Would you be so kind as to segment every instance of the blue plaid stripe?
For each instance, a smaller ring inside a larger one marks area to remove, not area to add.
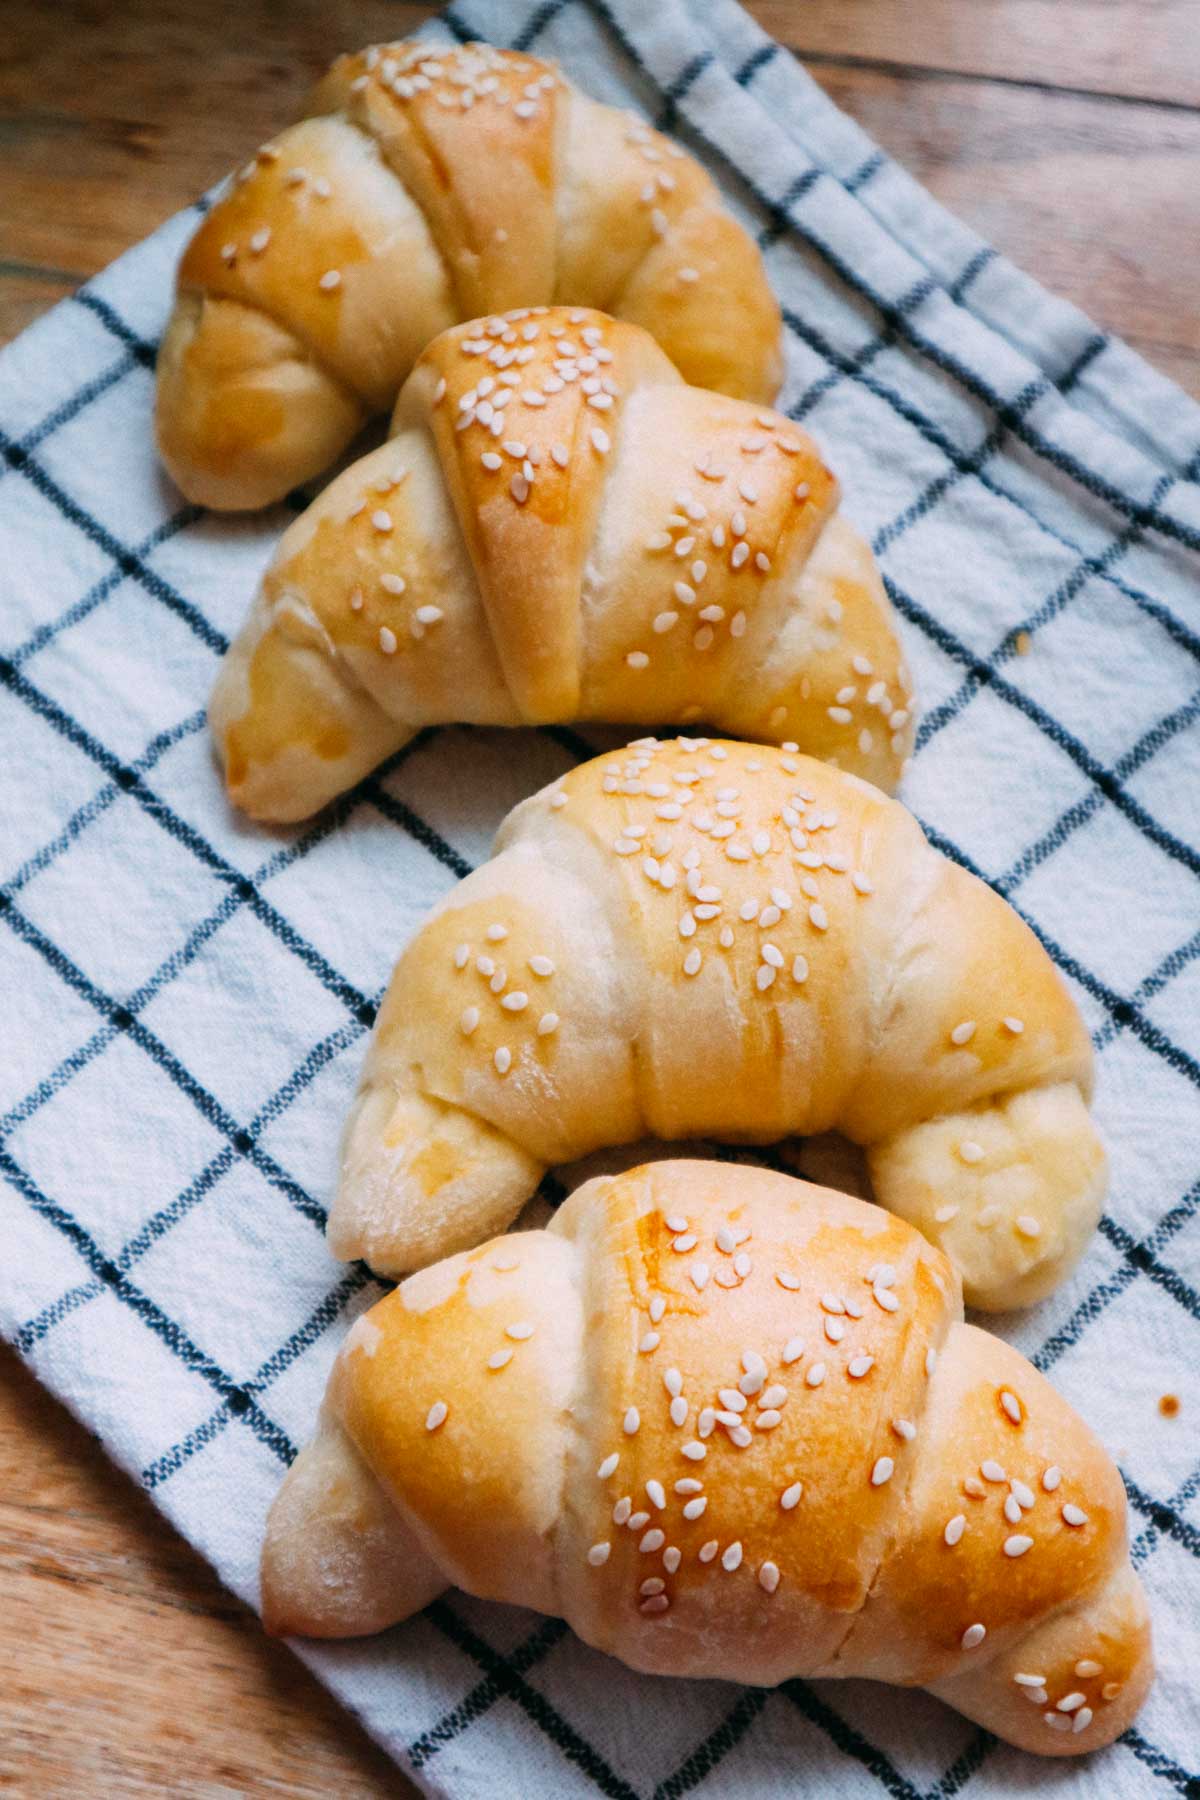
[[[400,797],[383,771],[247,877],[156,791],[152,776],[171,751],[201,728],[195,713],[156,734],[136,760],[122,760],[25,672],[51,643],[69,638],[130,577],[215,653],[225,646],[221,628],[154,566],[155,551],[200,523],[198,509],[184,509],[134,546],[125,544],[48,473],[37,452],[155,354],[109,300],[87,290],[78,297],[120,347],[120,354],[36,425],[0,440],[8,480],[23,479],[110,559],[110,570],[77,601],[41,626],[0,665],[5,690],[101,772],[103,784],[42,847],[27,856],[0,890],[0,908],[14,932],[103,1022],[0,1120],[0,1166],[28,1204],[75,1248],[84,1274],[21,1326],[17,1341],[27,1353],[102,1294],[112,1294],[215,1392],[215,1410],[143,1468],[146,1485],[161,1488],[238,1421],[283,1462],[295,1454],[292,1439],[266,1409],[269,1390],[338,1321],[371,1281],[365,1269],[349,1269],[305,1319],[250,1371],[229,1371],[155,1301],[131,1272],[210,1196],[237,1161],[246,1161],[315,1227],[324,1217],[316,1197],[258,1139],[371,1024],[377,999],[348,978],[264,891],[290,867],[312,854],[363,805],[379,812],[450,874],[464,875],[470,863],[410,796]],[[1115,567],[1148,532],[1192,548],[1198,536],[1162,508],[1174,481],[1165,475],[1142,501],[1055,445],[1029,417],[1052,384],[1035,380],[1011,401],[916,322],[939,289],[924,277],[894,303],[862,281],[806,218],[806,202],[830,175],[806,169],[775,202],[746,170],[727,167],[759,207],[767,242],[800,241],[820,253],[833,277],[875,309],[880,329],[849,353],[789,309],[788,328],[825,365],[791,409],[799,419],[823,405],[842,382],[869,391],[941,454],[945,466],[874,538],[882,559],[960,483],[973,479],[1078,554],[1070,574],[987,654],[978,656],[918,598],[890,579],[893,598],[909,623],[966,673],[959,687],[924,723],[921,749],[987,690],[1027,718],[1087,778],[1089,791],[992,880],[1010,894],[1097,815],[1114,808],[1148,841],[1194,876],[1199,854],[1127,786],[1196,723],[1200,693],[1157,719],[1110,767],[1006,675],[1018,630],[1037,631],[1059,616],[1092,577],[1165,629],[1181,653],[1200,661],[1200,636],[1160,596],[1115,574]],[[52,1104],[118,1035],[151,1060],[224,1139],[219,1150],[109,1257],[71,1207],[43,1190],[12,1150],[12,1137],[41,1109]],[[140,1016],[241,912],[248,912],[339,1001],[346,1014],[242,1126]],[[32,921],[20,897],[117,806],[135,804],[227,889],[142,985],[124,996],[107,992]],[[584,1777],[606,1794],[634,1794],[626,1777],[548,1702],[528,1678],[564,1638],[565,1626],[546,1620],[514,1651],[502,1655],[443,1600],[426,1616],[481,1672],[474,1687],[408,1747],[413,1766],[420,1769],[507,1697]],[[1194,1319],[1200,1316],[1200,1295],[1165,1255],[1200,1207],[1199,1180],[1140,1238],[1109,1217],[1103,1235],[1118,1264],[1045,1339],[1035,1358],[1045,1368],[1069,1352],[1120,1294],[1144,1280]],[[1043,942],[1103,1011],[1095,1042],[1101,1053],[1125,1032],[1198,1087],[1200,1066],[1144,1009],[1200,956],[1200,933],[1179,944],[1126,996],[1042,931]],[[781,1692],[796,1714],[891,1794],[948,1796],[968,1787],[994,1746],[981,1732],[925,1791],[808,1684],[795,1681]],[[997,465],[1009,437],[1110,508],[1118,520],[1105,548],[1088,552],[1011,488]],[[871,371],[882,354],[897,347],[926,359],[981,404],[990,417],[975,449],[963,449],[929,414]],[[656,79],[610,7],[593,0],[584,8],[632,61],[640,86],[657,88],[662,114],[720,162],[722,152],[701,131],[685,102],[715,67],[712,52],[693,54],[669,81]],[[772,1696],[748,1689],[654,1792],[664,1796],[691,1792],[752,1732]],[[1145,1563],[1164,1540],[1195,1557],[1200,1536],[1184,1513],[1200,1486],[1199,1470],[1163,1500],[1126,1475],[1131,1505],[1147,1521],[1134,1552]],[[1123,1742],[1152,1774],[1188,1793],[1200,1780],[1135,1730]],[[514,40],[528,49],[584,0],[553,0],[530,11]],[[1055,384],[1068,392],[1106,345],[1095,337]],[[991,258],[980,252],[948,290],[960,301]],[[561,729],[545,734],[574,759],[592,752],[580,734]],[[884,164],[873,155],[843,185],[853,193],[869,185]],[[737,77],[747,88],[772,54],[766,48],[744,63]],[[458,36],[482,35],[460,9],[446,20]],[[940,848],[973,867],[960,848],[931,828]],[[393,763],[393,773],[435,735],[427,733]]]

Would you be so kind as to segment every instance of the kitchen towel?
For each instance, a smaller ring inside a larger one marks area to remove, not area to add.
[[[704,161],[761,244],[787,321],[786,409],[814,433],[843,479],[848,514],[873,541],[901,622],[922,705],[921,735],[902,793],[940,848],[990,879],[1035,926],[1066,975],[1094,1033],[1112,1178],[1105,1219],[1079,1270],[1051,1301],[1001,1325],[1091,1421],[1118,1457],[1130,1495],[1135,1556],[1152,1597],[1161,1674],[1138,1724],[1113,1750],[1064,1769],[1023,1758],[922,1694],[799,1679],[775,1691],[645,1679],[584,1648],[561,1624],[451,1594],[385,1637],[300,1652],[422,1786],[453,1797],[753,1795],[995,1796],[1044,1784],[1071,1800],[1200,1791],[1200,978],[1200,407],[946,215],[729,0],[458,0],[426,32],[432,42],[481,37],[559,58],[577,84],[671,130]],[[449,729],[425,734],[378,775],[303,830],[268,832],[232,815],[213,764],[202,712],[218,661],[288,513],[221,519],[184,505],[157,468],[151,432],[152,361],[193,210],[170,223],[30,330],[0,358],[3,800],[0,804],[0,1174],[0,1330],[222,1574],[251,1603],[264,1516],[286,1465],[309,1430],[340,1337],[379,1288],[329,1258],[321,1236],[339,1134],[374,1009],[396,952],[432,902],[484,855],[504,811],[571,761],[555,735]]]

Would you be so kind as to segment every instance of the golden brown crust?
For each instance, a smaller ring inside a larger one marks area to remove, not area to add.
[[[354,1149],[334,1212],[342,1251],[361,1254],[353,1223],[374,1170],[372,1257],[392,1271],[435,1241],[422,1221],[438,1204],[402,1178],[391,1182],[370,1147],[379,1127],[361,1114],[417,1091],[479,1119],[544,1166],[645,1136],[762,1142],[836,1129],[871,1149],[877,1196],[920,1224],[956,1258],[974,1303],[1004,1308],[1054,1284],[1087,1242],[1103,1189],[1103,1157],[1083,1099],[1091,1080],[1091,1044],[1072,999],[1035,937],[995,893],[932,850],[906,809],[855,778],[773,747],[695,740],[645,741],[583,765],[515,810],[499,831],[496,857],[446,898],[399,961],[375,1030],[347,1139]]]
[[[391,445],[364,457],[330,486],[285,535],[264,579],[250,624],[219,677],[213,713],[234,799],[259,817],[298,818],[333,794],[342,763],[318,752],[307,729],[289,741],[294,691],[315,687],[314,672],[282,682],[278,706],[270,680],[247,683],[240,672],[251,650],[277,670],[292,654],[298,612],[321,623],[301,646],[328,659],[327,687],[365,692],[395,728],[366,733],[392,749],[421,725],[458,719],[482,723],[707,719],[736,734],[797,744],[892,788],[913,742],[912,695],[890,607],[870,552],[837,511],[838,486],[812,441],[782,416],[684,384],[647,333],[587,308],[532,308],[482,319],[440,335],[421,357],[396,404]],[[370,766],[352,743],[343,763],[352,780]]]
[[[1018,1353],[964,1323],[953,1267],[908,1226],[859,1201],[756,1169],[666,1161],[586,1184],[561,1209],[549,1230],[504,1237],[414,1277],[355,1326],[332,1379],[328,1406],[434,1566],[475,1592],[563,1614],[582,1637],[641,1670],[774,1683],[795,1675],[863,1676],[931,1688],[1009,1740],[1050,1755],[1090,1750],[1118,1735],[1135,1712],[1153,1673],[1144,1598],[1127,1560],[1124,1495],[1117,1471],[1078,1417]],[[288,1538],[304,1541],[292,1503]]]
[[[779,313],[754,245],[722,208],[718,191],[694,161],[636,121],[575,94],[549,64],[477,44],[442,50],[405,42],[339,59],[317,90],[308,116],[261,149],[209,211],[182,257],[178,306],[189,317],[190,355],[166,363],[157,405],[160,446],[170,471],[188,496],[222,508],[261,506],[325,466],[349,440],[362,417],[389,405],[423,345],[457,318],[556,299],[612,305],[650,327],[690,376],[756,399],[770,399],[781,377]],[[238,308],[236,316],[196,307],[199,299]],[[270,359],[263,356],[264,325],[277,339]],[[602,241],[612,226],[619,232],[621,254]],[[612,215],[614,193],[627,203]]]

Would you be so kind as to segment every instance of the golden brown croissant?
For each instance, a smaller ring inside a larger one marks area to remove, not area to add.
[[[424,344],[455,322],[493,310],[563,301],[604,307],[652,331],[690,381],[756,401],[773,399],[781,376],[780,316],[758,252],[698,163],[633,115],[595,103],[573,89],[544,61],[480,44],[438,49],[412,42],[380,46],[337,60],[317,89],[308,116],[263,147],[209,212],[182,257],[176,306],[160,354],[157,417],[160,454],[188,497],[219,510],[261,507],[327,467],[371,415],[387,410]]]
[[[794,1675],[856,1676],[926,1688],[1012,1743],[1050,1755],[1089,1751],[1116,1738],[1139,1708],[1153,1675],[1146,1602],[1127,1555],[1124,1490],[1117,1469],[1077,1415],[1016,1350],[964,1322],[955,1270],[909,1226],[858,1200],[763,1171],[683,1161],[653,1164],[581,1187],[547,1229],[504,1237],[415,1275],[354,1325],[331,1378],[318,1436],[293,1466],[271,1514],[262,1564],[264,1614],[271,1629],[334,1637],[369,1632],[411,1615],[448,1584],[565,1617],[583,1639],[643,1671],[774,1684]]]
[[[571,1161],[604,1145],[704,1137],[752,1143],[833,1130],[866,1147],[876,1197],[944,1248],[961,1271],[968,1303],[996,1310],[1025,1304],[1047,1293],[1078,1256],[1099,1215],[1105,1159],[1086,1105],[1092,1082],[1091,1045],[1076,1007],[1034,934],[995,892],[932,849],[909,812],[856,778],[773,747],[704,740],[645,740],[587,763],[516,808],[499,830],[496,856],[449,893],[400,958],[377,1022],[343,1147],[342,1181],[329,1226],[334,1252],[397,1273],[478,1241],[511,1221],[547,1166]]]
[[[870,552],[837,510],[838,486],[809,439],[782,416],[685,384],[647,333],[598,313],[564,307],[483,319],[442,334],[423,355],[398,400],[392,441],[349,468],[286,533],[218,679],[210,709],[232,799],[257,818],[302,818],[353,783],[425,725],[440,722],[707,721],[735,734],[791,742],[893,788],[912,741],[911,690],[885,592]]]

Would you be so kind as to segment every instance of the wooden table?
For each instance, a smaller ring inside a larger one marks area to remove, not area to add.
[[[835,99],[950,206],[1021,264],[1200,396],[1200,311],[1194,290],[1200,223],[1200,40],[1193,0],[808,0],[756,0],[751,9],[775,36],[792,46]],[[258,1794],[380,1796],[414,1791],[282,1647],[274,1645],[80,1429],[3,1350],[0,1354],[0,1785],[22,1796]],[[294,113],[311,79],[338,50],[410,30],[432,8],[377,0],[285,4],[274,0],[7,0],[0,93],[0,342],[204,189]]]

